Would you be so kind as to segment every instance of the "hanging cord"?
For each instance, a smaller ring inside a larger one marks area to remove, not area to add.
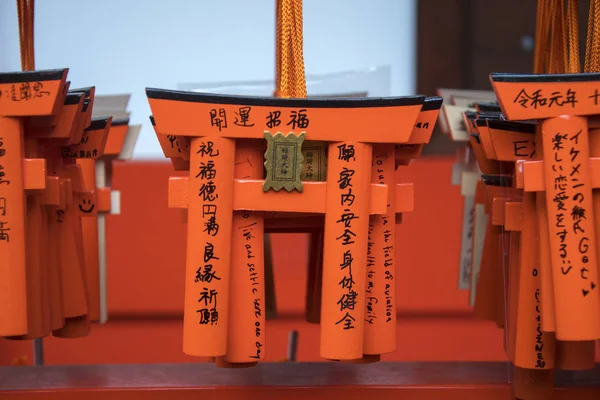
[[[548,73],[555,74],[565,73],[568,67],[567,57],[566,36],[564,20],[564,0],[553,0],[551,7],[551,41],[549,47],[550,48]]]
[[[276,5],[277,10],[276,21],[277,32],[276,35],[276,85],[275,96],[286,98],[305,98],[307,94],[304,65],[303,48],[303,33],[302,0],[277,0]]]
[[[546,50],[549,40],[550,14],[550,8],[551,4],[550,0],[538,0],[536,23],[534,59],[534,73],[539,74],[545,73],[548,69],[548,53]]]
[[[579,0],[568,0],[567,5],[567,21],[568,43],[568,73],[581,73],[579,41],[579,22],[578,18]]]
[[[556,74],[581,73],[579,41],[579,23],[578,18],[579,0],[538,0],[536,31],[536,46],[534,56],[534,72],[539,74],[548,73]]]
[[[34,38],[34,16],[35,0],[17,0],[17,8],[19,27],[20,54],[21,58],[21,67],[23,71],[30,71],[35,69]]]
[[[600,0],[591,0],[590,4],[588,20],[588,25],[586,43],[586,55],[584,65],[584,72],[600,72]]]

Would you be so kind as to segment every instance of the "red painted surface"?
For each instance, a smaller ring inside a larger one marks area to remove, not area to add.
[[[90,337],[74,340],[50,338],[45,341],[46,363],[51,364],[102,363],[191,362],[198,360],[182,354],[182,326],[185,231],[178,210],[167,209],[167,181],[169,176],[176,175],[168,162],[130,162],[116,165],[112,187],[122,192],[121,216],[107,216],[108,242],[108,307],[112,319],[104,326],[94,326]],[[458,188],[450,185],[453,157],[420,159],[396,171],[401,182],[415,182],[415,212],[405,215],[398,232],[397,293],[399,310],[398,351],[383,358],[387,360],[407,361],[462,360],[484,361],[504,359],[501,331],[492,324],[471,319],[468,315],[468,292],[457,290],[459,247],[462,212],[462,199]],[[299,330],[299,361],[318,361],[318,326],[308,324],[303,321],[307,268],[307,236],[298,234],[278,234],[272,236],[274,254],[276,289],[279,320],[268,322],[267,335],[268,361],[284,358],[288,332],[293,329]],[[30,343],[0,340],[0,365],[10,363],[15,356],[28,355],[31,363]]]

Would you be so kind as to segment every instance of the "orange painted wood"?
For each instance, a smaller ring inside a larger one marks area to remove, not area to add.
[[[27,158],[22,160],[23,162],[23,186],[25,190],[42,190],[46,188],[46,160],[39,158]]]
[[[520,232],[514,232],[518,229],[510,229],[508,222],[509,214],[511,214],[510,208],[517,208],[512,206],[518,206],[517,211],[520,211],[520,202],[507,202],[506,207],[507,223],[505,226],[508,231],[512,231],[510,235],[508,270],[507,269],[508,276],[507,289],[508,293],[507,304],[507,325],[504,330],[505,336],[505,349],[508,360],[514,363],[516,353],[517,319],[519,284],[520,258],[519,254],[520,248]]]
[[[235,155],[235,141],[225,138],[214,137],[210,138],[194,138],[191,142],[191,151],[188,217],[187,253],[186,258],[183,351],[187,354],[199,356],[224,356],[227,350],[227,329],[229,302],[230,271],[233,204],[233,186]],[[219,258],[213,260],[213,271],[222,278],[208,282],[196,281],[197,266],[202,265],[207,247]],[[202,169],[216,171],[215,176],[203,174]]]
[[[85,93],[68,93],[62,106],[56,116],[51,117],[57,121],[52,121],[46,117],[25,119],[26,129],[28,137],[44,139],[61,139],[69,141],[73,135],[76,141],[81,140],[81,133],[76,133],[79,123],[79,116],[83,114],[84,103],[86,99]]]
[[[541,284],[541,279],[539,268],[539,246],[537,242],[538,233],[535,194],[526,192],[523,196],[520,255],[519,286],[516,326],[517,330],[515,343],[516,349],[514,362],[516,366],[527,369],[553,369],[555,364],[555,340],[553,332],[541,332],[542,317],[540,308],[541,300],[540,296]]]
[[[0,117],[0,144],[0,202],[2,202],[0,210],[0,263],[0,319],[0,336],[25,335],[28,329],[27,314],[26,251],[25,245],[26,239],[26,198],[24,188],[24,177],[22,157],[24,153],[23,130],[21,122],[15,118]]]
[[[506,161],[529,160],[536,159],[539,155],[536,148],[535,125],[531,124],[517,124],[505,121],[495,120],[486,120],[488,132],[494,150],[495,158],[500,161]]]
[[[410,144],[428,144],[432,134],[438,118],[440,110],[440,107],[435,109],[427,110],[422,109],[416,121],[408,142]],[[425,104],[436,101],[436,98],[426,98]],[[441,98],[438,105],[441,107]]]
[[[383,214],[370,216],[369,222],[366,272],[366,311],[365,316],[363,354],[368,355],[379,355],[392,352],[396,349],[396,301],[395,284],[397,255],[395,248],[396,234],[395,208],[396,202],[396,190],[389,190],[387,198],[387,212]],[[389,187],[395,187],[395,145],[378,145],[373,145],[373,154],[371,172],[371,183],[385,184]]]
[[[91,199],[83,199],[75,205],[81,213],[80,221],[82,234],[85,272],[86,280],[88,311],[89,320],[93,322],[100,320],[100,291],[99,268],[98,235],[98,226],[97,213],[100,208],[95,200]],[[84,187],[86,191],[97,192],[96,183],[95,167],[96,161],[93,159],[80,158],[76,161],[82,173]]]
[[[507,120],[513,121],[520,120],[536,120],[552,118],[567,114],[574,115],[592,115],[600,113],[600,106],[597,86],[600,79],[600,74],[595,73],[579,74],[550,74],[538,75],[493,73],[489,76],[503,113]]]
[[[58,330],[64,326],[65,320],[64,313],[62,279],[60,265],[60,224],[57,219],[58,207],[49,207],[46,214],[47,232],[47,258],[48,280],[47,285],[49,293],[50,319],[50,326],[53,331]]]
[[[182,268],[173,268],[174,264],[184,266],[185,250],[185,226],[177,220],[178,210],[167,209],[167,187],[164,183],[173,172],[169,163],[164,162],[115,163],[114,187],[123,191],[122,216],[108,216],[109,307],[111,312],[144,313],[154,312],[159,313],[182,312],[181,295],[183,291],[184,273]],[[443,197],[449,206],[461,208],[460,190],[449,183],[453,157],[416,160],[409,167],[400,167],[396,173],[397,181],[415,181],[415,211],[404,215],[403,228],[398,230],[396,243],[407,267],[399,269],[401,276],[396,283],[400,309],[405,310],[468,310],[467,293],[457,291],[451,282],[458,268],[452,258],[457,259],[461,217],[435,205]],[[291,295],[277,299],[281,310],[304,313],[303,288],[293,289],[299,282],[305,282],[306,276],[307,255],[303,252],[295,253],[294,249],[307,247],[307,237],[301,234],[274,235],[275,244],[280,250],[275,253],[276,274],[284,279],[281,284]],[[161,298],[125,290],[127,281],[136,280],[151,293],[162,292]],[[410,266],[433,265],[441,281],[429,282],[430,271]],[[142,175],[151,175],[157,178],[144,184],[137,178]],[[426,281],[434,288],[429,296],[419,295],[420,291],[426,290]],[[140,274],[136,265],[146,265],[153,273]],[[426,230],[428,226],[440,226],[439,230]],[[164,252],[159,250],[161,244],[171,250]],[[428,250],[432,245],[436,245],[436,253]],[[131,240],[135,236],[141,240]]]
[[[234,210],[245,210],[283,212],[316,213],[325,213],[325,200],[327,191],[326,182],[303,182],[303,193],[301,197],[296,195],[292,192],[282,191],[277,192],[271,191],[263,192],[263,180],[235,179],[233,185],[233,193],[244,193],[244,196],[234,196],[233,203]],[[169,182],[169,208],[183,208],[188,207],[189,195],[186,195],[189,178],[185,177],[170,177]],[[370,214],[384,214],[387,209],[387,189],[386,185],[370,184]],[[411,194],[413,190],[412,184],[404,184],[396,186],[397,205],[397,209],[406,212],[412,211],[413,206],[413,198]]]
[[[113,120],[111,124],[108,136],[105,145],[102,155],[114,157],[118,156],[121,152],[126,135],[129,127],[128,120]]]
[[[4,73],[0,74],[0,116],[20,117],[31,116],[49,116],[57,114],[57,110],[62,104],[66,91],[66,78],[68,69],[55,70],[34,71],[11,73]]]
[[[369,216],[369,203],[368,190],[371,180],[372,149],[371,145],[355,142],[330,143],[328,149],[327,189],[324,242],[322,295],[321,306],[321,330],[320,355],[326,359],[353,360],[362,358],[363,354],[366,304],[365,297]],[[342,151],[353,145],[354,154],[347,158]]]
[[[276,128],[281,129],[302,129],[306,134],[306,140],[339,141],[370,141],[380,143],[407,143],[426,97],[416,96],[381,99],[338,99],[332,100],[255,98],[164,90],[147,88],[146,92],[157,131],[172,135],[198,136],[213,135],[232,138],[263,139],[265,130]],[[248,107],[248,120],[243,124],[239,119],[240,107]],[[304,115],[308,123],[297,124],[300,115]],[[377,131],[377,135],[368,135],[372,131]],[[197,121],[191,126],[187,121]]]
[[[558,340],[594,340],[600,338],[600,319],[595,317],[600,314],[600,291],[597,287],[598,281],[597,253],[595,247],[596,241],[593,222],[594,218],[592,195],[592,183],[588,172],[589,156],[587,122],[584,117],[562,116],[546,120],[542,124],[542,133],[544,153],[547,160],[554,160],[544,162],[546,185],[546,200],[548,211],[551,257],[555,295],[556,321],[556,335]],[[573,218],[573,209],[580,207],[585,211],[585,218]]]
[[[85,263],[84,247],[78,200],[81,193],[85,191],[81,169],[77,164],[61,166],[58,171],[64,191],[65,203],[64,209],[59,208],[55,216],[57,222],[59,226],[59,235],[60,257],[59,261],[65,323],[63,327],[53,331],[53,335],[59,337],[79,337],[86,336],[89,332],[89,317],[88,294],[86,286],[87,281]]]
[[[237,211],[233,213],[231,246],[231,258],[229,296],[229,316],[227,328],[227,351],[223,359],[230,363],[252,363],[265,359],[267,350],[266,325],[265,266],[264,218],[261,212]],[[264,152],[261,145],[238,141],[236,148],[234,175],[237,177],[263,178]],[[205,257],[205,263],[212,262]]]
[[[546,190],[546,183],[544,180],[544,161],[531,161],[523,163],[523,170],[517,173],[522,174],[524,186],[524,190],[537,192]],[[592,188],[600,188],[600,158],[593,157],[589,159],[589,173]]]
[[[95,188],[95,200],[96,200],[95,204],[98,212],[101,213],[106,213],[110,212],[111,208],[111,189],[106,187],[102,188]]]
[[[546,332],[556,332],[556,315],[553,272],[552,266],[550,244],[550,239],[546,193],[542,192],[536,192],[536,203],[538,223],[539,241],[539,260],[541,279],[541,302],[540,306],[542,318],[542,330]],[[536,129],[535,143],[536,159],[543,160],[544,151],[541,126]],[[544,182],[543,176],[540,176],[540,181]],[[557,361],[560,363],[560,356]]]

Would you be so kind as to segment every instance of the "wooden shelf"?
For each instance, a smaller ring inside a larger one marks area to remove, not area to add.
[[[154,400],[203,399],[295,399],[308,398],[312,400],[329,399],[363,399],[370,395],[372,399],[482,399],[511,399],[510,373],[511,365],[504,363],[402,363],[348,364],[332,363],[265,363],[253,368],[241,369],[219,369],[213,364],[165,364],[22,367],[0,367],[0,396],[3,400],[24,399],[99,400],[150,399]],[[554,399],[597,399],[600,394],[600,367],[590,371],[556,371]]]

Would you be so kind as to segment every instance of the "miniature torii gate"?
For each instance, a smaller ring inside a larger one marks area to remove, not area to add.
[[[24,159],[24,117],[53,117],[60,108],[66,96],[66,70],[55,71],[0,74],[0,120],[2,135],[0,154],[0,264],[3,266],[0,271],[3,287],[0,291],[2,298],[0,309],[0,318],[3,322],[0,328],[0,336],[24,336],[30,332],[28,318],[38,318],[42,302],[29,300],[27,285],[32,285],[42,277],[34,276],[27,280],[27,265],[37,270],[40,264],[31,257],[42,248],[38,247],[29,256],[26,247],[27,196],[25,191],[35,190],[40,191],[47,188],[46,163],[43,157]],[[34,333],[34,338],[44,334],[47,330],[43,327],[41,332]],[[57,182],[53,179],[49,180],[50,187],[55,187]],[[28,312],[28,308],[35,307],[36,311]],[[41,293],[36,293],[36,298],[41,299]]]
[[[542,291],[542,311],[545,318],[544,331],[555,332],[557,339],[565,341],[592,341],[600,337],[600,322],[597,317],[600,306],[600,293],[596,290],[598,276],[596,229],[594,224],[595,200],[593,174],[593,156],[597,154],[593,128],[588,135],[588,118],[578,117],[600,113],[600,107],[594,97],[600,85],[600,74],[570,75],[548,75],[538,76],[493,74],[491,78],[507,117],[513,120],[537,119],[542,120],[538,137],[539,150],[544,150],[540,161],[525,161],[520,171],[525,192],[546,192],[545,204],[538,202],[538,212],[547,218],[541,234],[549,235],[550,239],[547,255],[541,257],[549,262],[542,264],[542,281],[546,287]],[[535,93],[531,99],[527,97],[529,93]],[[545,97],[552,92],[551,99]],[[593,344],[586,348],[593,350]]]
[[[108,190],[97,190],[93,182],[94,169],[85,168],[91,159],[102,156],[107,149],[109,158],[119,154],[123,141],[110,134],[111,118],[92,118],[94,88],[68,90],[67,69],[0,74],[0,122],[3,126],[0,156],[1,183],[0,194],[0,252],[2,281],[6,288],[2,291],[3,305],[0,309],[0,336],[19,339],[39,339],[51,333],[60,337],[78,337],[88,335],[90,320],[99,320],[99,291],[94,289],[99,285],[96,233],[82,231],[82,222],[110,210],[111,202]]]
[[[394,156],[389,173],[378,176],[380,183],[371,183],[373,146],[395,155],[395,144],[408,143],[426,98],[419,96],[379,99],[337,99],[331,100],[254,98],[146,89],[158,134],[191,137],[189,146],[190,178],[171,178],[169,205],[188,208],[188,235],[184,321],[184,350],[187,354],[206,356],[225,356],[227,361],[241,363],[255,362],[264,358],[264,326],[262,270],[264,220],[260,212],[325,214],[325,240],[321,324],[321,355],[327,359],[354,360],[363,358],[367,306],[364,298],[367,282],[369,215],[378,214],[388,215],[388,221],[395,221],[395,213],[412,209],[411,186],[394,184]],[[301,143],[304,139],[329,142],[327,182],[301,182]],[[380,321],[394,320],[393,273],[383,268],[377,272],[381,278],[373,282]],[[385,229],[379,229],[378,238],[371,239],[382,247],[378,256],[387,257],[386,241],[392,241]],[[261,180],[263,164],[267,167],[267,179]],[[269,184],[279,189],[287,186],[286,191],[271,191]],[[179,147],[178,153],[184,161],[187,153]],[[265,137],[270,144],[264,156]]]
[[[552,370],[554,366],[554,339],[544,335],[538,335],[539,317],[536,321],[536,301],[538,301],[539,267],[536,261],[537,249],[537,221],[535,213],[531,214],[531,201],[523,201],[518,182],[519,178],[512,174],[514,163],[535,156],[531,131],[534,125],[521,125],[500,120],[480,118],[476,113],[473,126],[472,141],[474,153],[482,170],[489,173],[482,176],[485,187],[485,203],[488,219],[481,264],[481,275],[478,281],[475,315],[493,321],[505,332],[505,348],[508,359],[515,365],[512,381],[514,393],[518,398],[543,398],[552,388]]]

